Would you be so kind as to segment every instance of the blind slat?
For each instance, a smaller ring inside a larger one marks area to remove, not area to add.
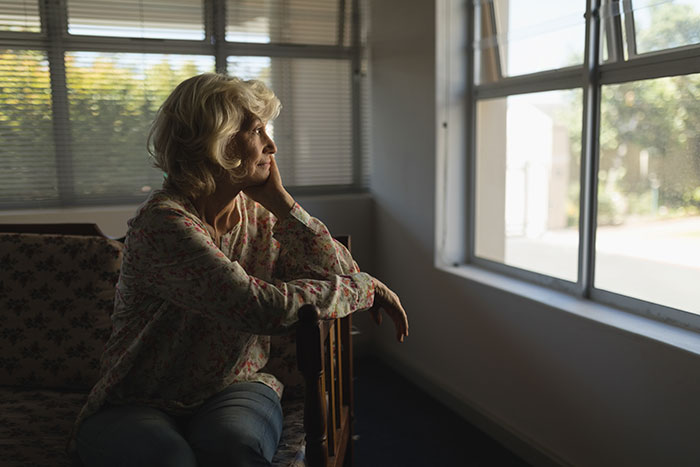
[[[37,0],[3,0],[0,4],[0,31],[41,32],[41,27],[38,4]]]

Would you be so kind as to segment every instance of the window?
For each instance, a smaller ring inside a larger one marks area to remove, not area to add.
[[[358,1],[292,0],[251,1],[247,0],[125,0],[117,1],[59,0],[6,0],[0,6],[0,168],[0,209],[127,203],[140,203],[151,190],[160,186],[164,175],[152,167],[146,148],[147,130],[160,104],[180,81],[195,74],[214,71],[265,81],[283,101],[283,111],[273,125],[283,179],[294,193],[334,192],[360,190],[367,185],[366,127],[361,117],[366,88]]]
[[[698,329],[700,325],[700,296],[694,291],[700,280],[700,0],[583,0],[530,2],[526,0],[474,0],[469,2],[470,46],[466,55],[467,84],[468,226],[467,260],[483,267]]]

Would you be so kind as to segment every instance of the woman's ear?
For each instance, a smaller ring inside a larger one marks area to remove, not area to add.
[[[227,164],[232,164],[229,166],[233,169],[238,168],[242,164],[242,160],[237,154],[237,148],[238,146],[237,137],[239,133],[236,133],[230,137],[226,145],[224,155]]]

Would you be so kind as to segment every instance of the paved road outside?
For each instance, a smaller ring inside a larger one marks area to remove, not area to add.
[[[595,287],[700,314],[700,294],[697,289],[700,285],[700,215],[681,219],[628,222],[619,226],[606,226],[598,228]],[[549,232],[536,239],[513,237],[506,240],[506,263],[515,266],[575,281],[577,272],[578,232],[573,229]]]

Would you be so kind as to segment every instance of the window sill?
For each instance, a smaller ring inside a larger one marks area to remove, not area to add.
[[[700,356],[700,333],[673,325],[641,316],[603,304],[583,299],[521,280],[509,277],[471,265],[453,266],[437,265],[438,269],[446,272],[506,293],[524,298],[547,307],[552,308],[626,332],[662,343],[687,352]]]

